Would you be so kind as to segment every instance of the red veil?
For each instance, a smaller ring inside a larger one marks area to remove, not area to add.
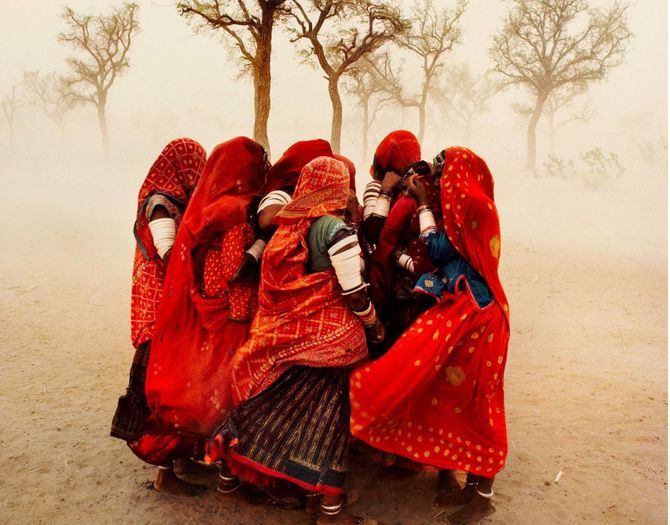
[[[272,191],[288,187],[293,188],[295,187],[302,170],[305,165],[314,159],[321,156],[334,157],[330,144],[326,141],[322,139],[315,139],[313,140],[299,141],[290,146],[284,153],[281,158],[274,163],[267,174],[267,179],[260,193],[264,195]]]
[[[145,207],[150,197],[155,194],[163,195],[173,206],[176,213],[175,219],[178,224],[200,177],[206,161],[206,152],[198,142],[187,138],[179,138],[168,143],[151,167],[139,191],[136,221],[134,227],[134,233],[137,243],[133,269],[131,312],[131,338],[135,348],[152,338],[157,309],[161,299],[161,292],[165,271],[164,263],[157,255],[145,213]]]
[[[347,204],[349,185],[349,172],[343,163],[332,158],[320,157],[311,162],[303,169],[291,202],[276,215],[274,220],[279,226],[265,250],[262,262],[258,312],[252,324],[250,338],[236,354],[232,364],[234,404],[239,404],[268,387],[292,366],[329,367],[344,367],[352,365],[367,355],[364,331],[360,320],[353,315],[343,299],[333,269],[307,274],[309,259],[307,236],[310,227],[317,218],[330,214],[341,215]]]
[[[375,152],[373,162],[370,173],[373,177],[381,179],[386,171],[392,171],[402,176],[409,167],[421,160],[421,147],[419,142],[415,135],[408,131],[404,130],[397,130],[388,134],[380,143]]]
[[[200,288],[203,249],[218,241],[225,233],[246,223],[248,206],[263,184],[266,170],[266,155],[261,145],[244,136],[222,143],[214,149],[205,167],[202,178],[185,214],[175,242],[164,285],[165,297],[160,305],[147,373],[145,391],[149,407],[152,411],[151,422],[159,429],[171,429],[184,434],[208,436],[229,409],[228,377],[229,361],[233,352],[246,340],[249,323],[231,320],[229,294],[216,298],[203,298]],[[230,256],[241,257],[245,247],[241,244]]]
[[[481,274],[495,298],[485,309],[478,306],[468,289],[444,297],[438,304],[422,314],[385,355],[375,362],[358,368],[351,378],[351,428],[354,435],[376,447],[440,469],[459,469],[491,478],[503,468],[507,452],[507,441],[504,406],[503,378],[510,332],[508,303],[498,276],[500,245],[499,221],[493,197],[493,180],[485,162],[466,148],[450,148],[444,152],[445,162],[441,182],[441,202],[446,233],[457,251]]]

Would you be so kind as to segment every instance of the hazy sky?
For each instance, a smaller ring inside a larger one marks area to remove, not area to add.
[[[225,135],[250,134],[252,119],[251,85],[247,80],[235,81],[237,70],[227,58],[226,50],[219,37],[196,34],[177,13],[172,0],[139,0],[141,32],[137,37],[131,53],[131,68],[112,90],[109,105],[112,139],[122,134],[131,121],[130,116],[143,115],[164,123],[165,129],[151,136],[152,145],[179,133],[195,135],[210,147]],[[630,9],[630,23],[636,38],[630,43],[625,65],[613,71],[607,83],[594,86],[590,93],[599,116],[593,126],[611,131],[623,116],[640,112],[652,112],[650,126],[657,135],[665,132],[666,120],[667,6],[664,0],[638,0]],[[274,157],[295,139],[317,136],[329,138],[330,108],[322,73],[300,63],[285,33],[277,30],[274,41],[273,84],[273,105],[269,128]],[[0,19],[0,94],[21,78],[22,70],[31,69],[64,71],[66,51],[55,39],[63,26],[58,16],[63,2],[46,0],[0,1],[3,15]],[[471,0],[463,22],[463,42],[449,58],[450,62],[468,61],[475,71],[484,71],[489,64],[488,51],[491,34],[500,27],[508,2],[500,0]],[[495,111],[481,119],[481,134],[499,130],[502,121],[518,135],[522,145],[522,128],[513,123],[509,108],[518,95],[517,91],[497,97]],[[357,147],[359,133],[355,110],[346,103],[344,149]],[[74,0],[68,3],[77,10],[102,10],[111,2]],[[217,137],[210,127],[200,129],[200,121],[215,118],[220,124],[222,137]],[[415,128],[415,114],[409,111],[402,122],[396,117],[397,127],[403,124],[411,129]],[[434,145],[444,141],[429,130],[428,144]],[[387,130],[380,128],[373,132],[373,141]],[[448,5],[453,2],[434,0],[437,5]],[[609,1],[593,1],[598,5],[609,5]],[[411,3],[401,2],[408,10]],[[92,132],[97,132],[91,120]]]

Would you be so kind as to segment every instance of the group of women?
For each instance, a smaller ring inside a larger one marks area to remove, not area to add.
[[[126,441],[137,457],[160,468],[153,487],[170,493],[195,494],[194,487],[176,476],[174,462],[219,466],[218,491],[231,497],[246,490],[262,491],[268,501],[284,508],[304,508],[321,523],[376,523],[353,515],[346,509],[359,495],[344,488],[349,452],[356,442],[399,468],[438,470],[437,503],[456,507],[451,522],[473,522],[492,512],[493,479],[505,464],[507,445],[502,381],[509,337],[509,307],[498,276],[500,231],[491,175],[485,162],[468,149],[455,147],[442,150],[431,163],[421,160],[421,145],[409,131],[392,131],[377,147],[361,207],[356,197],[355,166],[346,158],[333,153],[326,140],[296,142],[272,166],[262,145],[242,136],[217,145],[208,157],[203,147],[191,139],[175,139],[161,152],[140,189],[134,231],[137,243],[133,272],[131,328],[135,353],[126,394],[120,397],[111,434]],[[467,473],[464,487],[458,481],[457,472]]]

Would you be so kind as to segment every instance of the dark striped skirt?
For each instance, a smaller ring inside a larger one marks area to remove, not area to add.
[[[307,490],[327,494],[342,494],[345,477],[350,439],[349,424],[348,371],[337,369],[322,369],[302,367],[295,367],[284,374],[270,387],[234,410],[231,416],[215,433],[214,437],[231,446],[227,455],[231,472],[258,485],[259,478],[267,477],[291,482]]]

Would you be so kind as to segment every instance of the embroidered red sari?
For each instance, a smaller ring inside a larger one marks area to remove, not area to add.
[[[136,221],[133,229],[137,243],[133,267],[131,306],[131,340],[135,348],[152,339],[157,310],[160,302],[163,282],[165,275],[165,265],[157,255],[145,213],[145,206],[152,195],[159,194],[163,196],[174,206],[175,220],[178,226],[205,165],[206,153],[203,147],[193,139],[181,138],[172,141],[165,147],[153,164],[139,192]]]
[[[484,161],[465,148],[449,148],[446,152],[441,184],[441,200],[445,229],[449,239],[458,252],[482,275],[494,298],[493,302],[484,308],[480,308],[467,288],[452,295],[445,295],[439,303],[421,315],[388,352],[377,361],[360,367],[352,374],[350,389],[352,434],[375,447],[435,468],[461,470],[492,478],[504,467],[507,451],[507,441],[504,406],[503,378],[510,332],[508,303],[498,276],[500,245],[499,221],[493,197],[493,180]]]
[[[350,366],[367,355],[364,330],[359,319],[355,317],[344,301],[333,269],[312,273],[307,272],[309,257],[307,234],[314,220],[328,214],[341,214],[347,205],[349,179],[348,169],[339,161],[326,157],[318,157],[303,169],[292,199],[273,219],[279,226],[265,250],[262,262],[258,312],[252,324],[250,338],[233,358],[232,369],[233,400],[236,406],[268,387],[292,366],[325,367],[335,368]]]
[[[160,305],[146,378],[145,391],[151,414],[147,435],[130,446],[139,456],[148,461],[159,464],[174,453],[172,449],[189,448],[183,444],[208,436],[230,408],[229,375],[230,357],[248,336],[249,313],[253,307],[257,285],[254,281],[231,285],[227,281],[241,261],[244,251],[253,241],[254,236],[247,222],[247,208],[263,184],[266,170],[265,150],[251,139],[240,137],[217,146],[207,162],[199,185],[185,214],[175,242],[164,285],[164,299]]]
[[[404,130],[397,130],[388,134],[380,143],[375,152],[372,165],[370,171],[371,176],[380,180],[384,177],[385,172],[392,171],[402,176],[409,167],[421,160],[421,147],[419,142],[415,135],[408,131]]]
[[[284,153],[272,166],[268,172],[266,181],[260,193],[262,196],[272,191],[284,188],[294,188],[305,165],[314,159],[321,156],[334,157],[330,144],[326,141],[322,139],[315,139],[313,140],[299,141],[290,146]]]

